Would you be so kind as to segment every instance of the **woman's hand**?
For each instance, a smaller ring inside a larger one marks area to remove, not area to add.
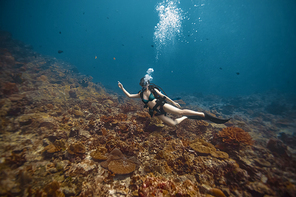
[[[121,90],[123,87],[123,86],[118,80],[118,86]]]

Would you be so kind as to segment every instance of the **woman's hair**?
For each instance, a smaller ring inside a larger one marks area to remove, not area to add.
[[[147,83],[150,84],[150,83],[149,79],[147,82],[145,79],[145,77],[141,78],[139,85],[143,87],[147,85]]]

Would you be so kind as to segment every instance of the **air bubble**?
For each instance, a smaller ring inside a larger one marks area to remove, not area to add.
[[[159,18],[160,20],[156,26],[155,27],[154,38],[154,42],[156,46],[157,51],[158,54],[160,50],[161,50],[162,46],[169,44],[169,42],[174,41],[174,40],[176,36],[180,36],[182,33],[182,20],[184,19],[183,14],[182,16],[183,11],[182,9],[177,7],[177,3],[180,3],[177,1],[169,1],[167,0],[160,3],[156,6],[156,11],[158,11]],[[159,56],[157,55],[156,59]]]

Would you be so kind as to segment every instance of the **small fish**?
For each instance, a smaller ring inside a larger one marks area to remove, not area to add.
[[[235,73],[238,75],[240,75],[240,73],[238,72]]]
[[[64,52],[62,50],[58,50],[59,55],[60,54]]]
[[[151,45],[151,47],[154,47],[154,45]]]
[[[222,70],[222,67],[218,68],[221,70]]]
[[[61,34],[61,31],[59,31],[59,34]]]

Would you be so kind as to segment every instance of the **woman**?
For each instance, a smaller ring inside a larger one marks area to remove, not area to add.
[[[151,116],[155,116],[160,119],[164,122],[171,126],[174,126],[180,123],[187,118],[191,119],[204,120],[209,120],[218,124],[222,124],[228,121],[230,119],[222,119],[214,117],[204,112],[199,112],[187,109],[178,109],[182,107],[176,102],[172,100],[168,97],[164,95],[154,86],[150,85],[150,80],[146,81],[143,77],[140,81],[140,85],[142,86],[142,90],[136,94],[131,94],[125,90],[122,84],[118,80],[118,85],[121,90],[125,93],[127,97],[132,98],[141,98],[146,107],[149,107],[149,113]],[[175,119],[175,120],[171,118],[166,116],[166,113],[170,113],[178,115],[182,115],[182,117]],[[166,101],[170,101],[173,105],[167,103]],[[176,107],[172,106],[175,105]]]

